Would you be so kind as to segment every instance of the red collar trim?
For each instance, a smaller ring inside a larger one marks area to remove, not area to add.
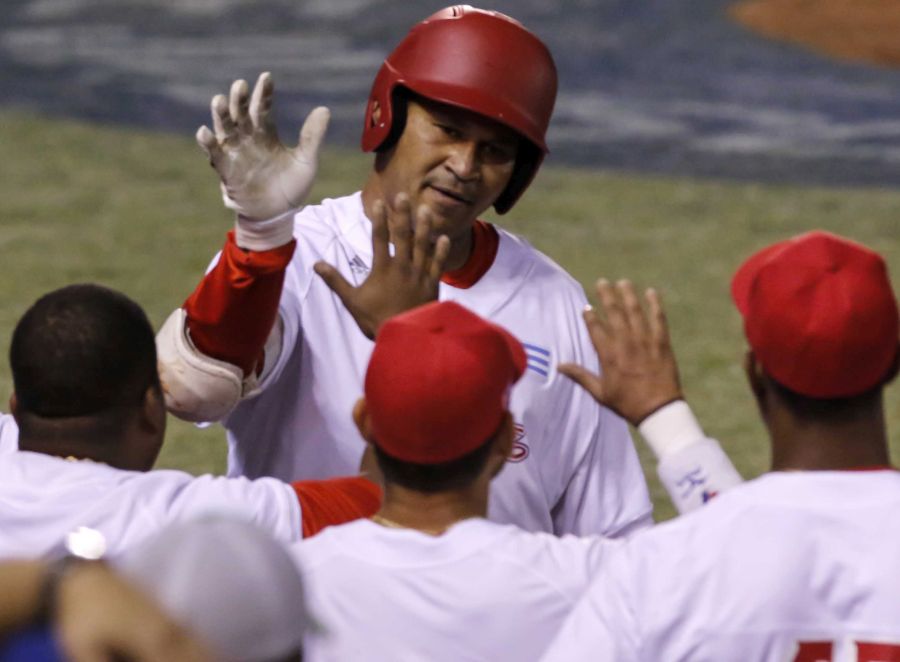
[[[492,224],[477,220],[473,227],[473,246],[470,256],[465,265],[458,269],[444,273],[441,279],[445,284],[462,289],[467,289],[476,284],[492,265],[497,253],[499,245],[499,234]]]

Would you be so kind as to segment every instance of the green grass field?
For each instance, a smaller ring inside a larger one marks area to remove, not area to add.
[[[739,317],[729,301],[730,276],[746,254],[768,243],[816,227],[852,236],[883,253],[893,268],[895,286],[900,283],[900,193],[882,190],[805,188],[725,183],[565,169],[546,167],[516,209],[501,221],[506,228],[521,234],[571,272],[589,289],[597,276],[632,278],[639,286],[659,286],[666,301],[687,394],[708,433],[720,439],[742,473],[750,478],[767,469],[767,443],[740,369],[743,347]],[[94,281],[122,290],[142,304],[157,327],[193,288],[230,226],[230,214],[221,206],[216,177],[190,138],[41,118],[29,114],[0,112],[0,144],[7,155],[0,163],[0,256],[8,276],[0,284],[0,340],[5,352],[14,323],[29,304],[45,291],[74,282]],[[198,473],[225,470],[224,436],[218,426],[201,430],[174,420],[159,465]],[[328,148],[312,200],[358,189],[369,165],[369,157]],[[900,389],[889,389],[887,406],[895,461],[900,455]],[[646,463],[659,518],[671,517],[672,509],[656,481],[652,464]],[[0,402],[7,402],[11,388],[7,361],[0,361]]]

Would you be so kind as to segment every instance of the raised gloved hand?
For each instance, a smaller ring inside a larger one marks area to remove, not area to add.
[[[330,113],[326,107],[316,107],[307,117],[300,132],[298,146],[287,148],[280,140],[270,114],[274,90],[271,74],[265,71],[259,76],[251,96],[246,80],[237,80],[232,84],[229,96],[217,95],[211,100],[211,111],[214,131],[203,125],[196,133],[197,142],[206,153],[219,176],[225,205],[238,213],[237,239],[240,246],[253,250],[264,250],[288,243],[292,234],[292,223],[259,223],[302,205],[312,186],[317,168],[319,147],[328,125]]]

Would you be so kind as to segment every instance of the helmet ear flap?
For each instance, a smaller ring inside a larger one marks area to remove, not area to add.
[[[494,203],[495,212],[501,215],[509,211],[532,181],[538,170],[543,160],[544,154],[542,150],[528,140],[523,138],[520,143],[518,152],[511,177],[506,187]]]
[[[375,153],[382,153],[392,148],[396,143],[404,131],[407,117],[407,110],[408,102],[412,95],[407,89],[397,85],[392,91],[390,97],[390,105],[391,125],[389,131],[384,139],[375,149]]]

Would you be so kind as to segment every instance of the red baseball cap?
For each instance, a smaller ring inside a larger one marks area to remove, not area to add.
[[[460,458],[486,442],[497,430],[507,409],[510,388],[522,375],[526,366],[526,356],[521,343],[508,332],[453,302],[434,302],[394,317],[383,325],[379,331],[366,374],[364,389],[375,444],[387,454],[399,460],[422,464],[437,464]]]
[[[754,354],[769,375],[788,389],[812,398],[829,399],[858,395],[878,385],[891,369],[897,356],[900,331],[897,302],[891,286],[885,262],[877,253],[860,244],[824,231],[813,231],[772,245],[753,255],[739,268],[732,281],[732,296],[744,319],[745,334]]]

